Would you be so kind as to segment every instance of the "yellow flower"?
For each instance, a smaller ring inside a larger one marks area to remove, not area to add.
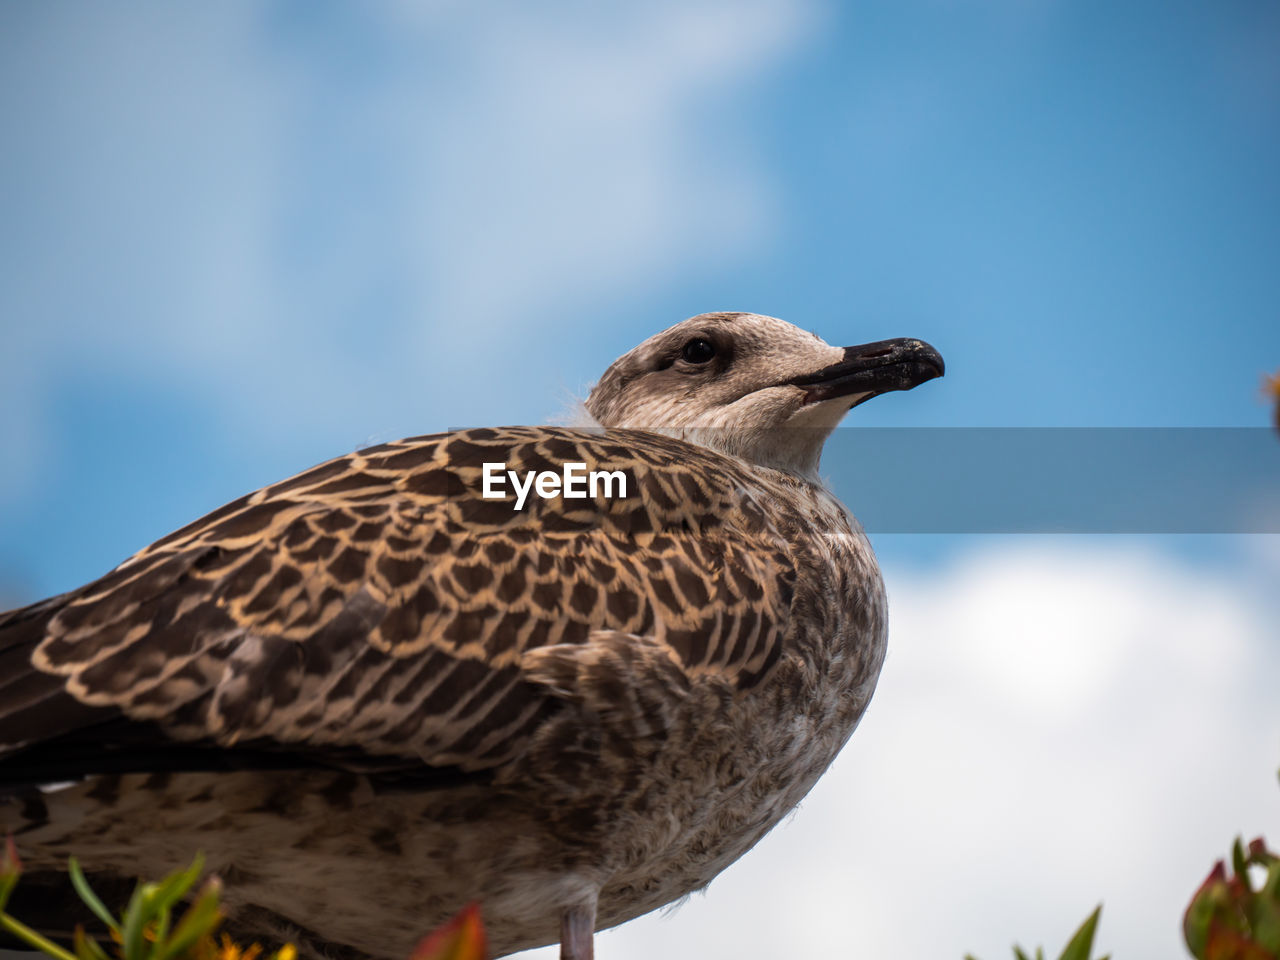
[[[233,941],[228,934],[222,933],[218,943],[214,946],[210,960],[257,960],[263,954],[263,948],[259,943],[254,943],[247,947],[242,947]],[[285,944],[271,955],[271,960],[297,960],[297,948],[292,944]]]
[[[234,942],[228,934],[222,933],[220,940],[220,944],[215,955],[216,960],[254,960],[261,951],[260,945],[254,944],[244,949]]]

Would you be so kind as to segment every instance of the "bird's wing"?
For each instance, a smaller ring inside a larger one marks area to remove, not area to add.
[[[606,669],[655,671],[681,685],[712,677],[734,690],[757,684],[779,656],[796,576],[786,542],[751,477],[731,459],[667,438],[634,431],[593,432],[547,428],[503,428],[413,438],[342,457],[235,501],[141,551],[101,579],[69,594],[0,617],[0,781],[66,778],[108,770],[327,765],[486,770],[522,755],[539,724],[574,703],[583,664],[599,663],[591,683],[607,683]],[[559,472],[566,461],[623,474],[627,496],[543,499],[531,492],[524,508],[482,496],[482,464]],[[626,636],[644,650],[628,660]]]

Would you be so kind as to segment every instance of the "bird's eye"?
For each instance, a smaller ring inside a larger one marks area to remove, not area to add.
[[[685,361],[694,364],[702,364],[711,360],[715,355],[715,346],[709,341],[702,338],[697,338],[690,341],[683,347],[682,356]]]

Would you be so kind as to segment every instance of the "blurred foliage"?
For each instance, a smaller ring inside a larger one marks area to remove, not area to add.
[[[204,861],[199,854],[191,865],[157,883],[139,883],[121,917],[115,917],[92,890],[75,857],[69,861],[69,880],[89,911],[106,927],[112,942],[109,949],[85,933],[83,925],[77,925],[71,949],[60,946],[8,914],[5,909],[23,869],[11,836],[0,853],[0,928],[56,960],[296,960],[297,949],[289,943],[268,954],[257,943],[243,948],[225,935],[214,936],[223,918],[220,881],[213,876],[197,889]],[[1224,859],[1216,863],[1184,912],[1183,929],[1187,948],[1196,960],[1280,960],[1280,856],[1268,849],[1260,836],[1245,846],[1238,837],[1232,846],[1230,876]],[[407,960],[488,960],[488,944],[478,904],[472,904],[420,941]],[[1092,960],[1093,943],[1102,911],[1099,905],[1073,935],[1056,960]],[[1015,960],[1046,960],[1043,948],[1030,955],[1015,945]]]
[[[1100,905],[1084,922],[1071,938],[1059,956],[1057,960],[1091,960],[1093,943],[1101,911]],[[1037,948],[1033,957],[1015,945],[1013,949],[1016,960],[1045,960],[1045,956],[1042,948]],[[976,960],[970,955],[966,955],[965,960]],[[1098,960],[1111,960],[1108,956]]]
[[[4,909],[21,873],[21,864],[10,836],[0,861],[0,927],[26,944],[58,960],[259,960],[296,960],[297,950],[289,943],[264,957],[261,945],[240,946],[226,936],[214,937],[222,918],[220,882],[214,876],[195,889],[203,868],[203,859],[199,854],[187,869],[175,872],[158,883],[139,883],[121,917],[114,916],[93,891],[75,858],[70,859],[68,871],[72,885],[90,912],[106,927],[112,942],[107,948],[85,932],[83,925],[77,924],[71,950],[56,944],[8,914]]]
[[[411,954],[410,960],[487,960],[488,954],[487,940],[478,905],[473,903],[467,906],[449,922],[423,938]]]
[[[1193,898],[1184,916],[1183,927],[1187,946],[1196,960],[1280,960],[1280,857],[1268,850],[1261,838],[1256,838],[1246,847],[1238,837],[1234,843],[1231,856],[1233,875],[1228,877],[1225,861],[1219,860]],[[1266,873],[1255,890],[1250,875],[1250,867]]]
[[[1183,929],[1186,946],[1195,960],[1280,960],[1280,856],[1268,850],[1262,838],[1255,838],[1245,847],[1237,836],[1231,852],[1232,875],[1228,876],[1225,860],[1219,860],[1193,897],[1184,914]],[[1060,956],[1059,960],[1089,960],[1093,939],[1100,913],[1100,906],[1078,930]],[[1033,960],[1016,945],[1014,951],[1016,960]],[[1256,887],[1250,870],[1262,875]],[[1043,950],[1037,949],[1034,960],[1044,960]],[[1280,378],[1276,378],[1275,387],[1280,398]],[[965,960],[975,960],[967,954]]]
[[[157,883],[139,883],[121,917],[116,917],[95,894],[75,858],[70,859],[68,869],[71,884],[86,907],[105,927],[112,941],[108,948],[86,933],[78,923],[70,950],[52,941],[5,912],[8,901],[23,869],[10,835],[0,855],[0,928],[34,949],[58,960],[297,960],[297,949],[290,943],[268,953],[258,944],[242,947],[225,934],[215,935],[224,915],[221,908],[221,884],[215,876],[196,889],[204,865],[200,854],[188,868],[174,873]],[[487,941],[478,906],[472,903],[446,924],[422,939],[408,960],[488,960]]]

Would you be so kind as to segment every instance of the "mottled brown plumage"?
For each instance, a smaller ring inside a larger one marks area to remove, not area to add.
[[[107,883],[174,868],[199,847],[226,879],[232,924],[251,937],[292,936],[310,953],[403,957],[417,937],[469,899],[481,899],[495,948],[501,953],[555,940],[565,931],[617,924],[706,884],[792,808],[827,766],[868,704],[884,651],[884,594],[871,550],[857,525],[812,476],[823,437],[850,405],[896,383],[905,363],[936,368],[906,375],[907,387],[941,371],[930,348],[851,355],[771,318],[717,314],[688,321],[646,343],[610,368],[588,405],[607,429],[505,427],[420,437],[362,450],[243,497],[148,547],[93,584],[0,617],[0,826],[15,830],[53,928],[68,905],[44,892],[73,852]],[[566,461],[623,473],[627,497],[496,500],[481,497],[485,462],[557,473]],[[681,352],[693,338],[712,342],[711,359],[682,360]],[[882,371],[870,390],[862,370]]]

